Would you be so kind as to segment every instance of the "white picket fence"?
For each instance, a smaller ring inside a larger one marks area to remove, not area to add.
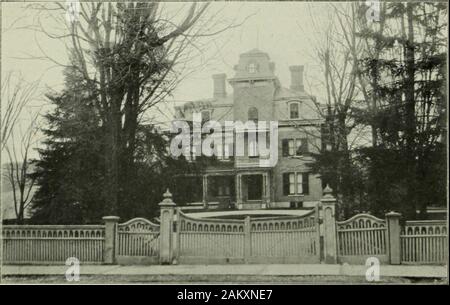
[[[103,260],[104,236],[104,225],[78,225],[74,226],[58,225],[5,225],[2,227],[3,261],[6,264],[11,263],[18,264],[49,263],[47,264],[64,262],[70,257],[75,257],[84,263],[101,263]]]
[[[340,262],[357,263],[363,263],[368,256],[376,256],[383,262],[387,262],[389,252],[387,240],[388,240],[388,234],[386,221],[368,214],[359,214],[345,221],[337,222],[337,234],[338,256]]]
[[[271,217],[240,220],[199,219],[187,216],[178,210],[173,242],[170,246],[177,250],[176,256],[181,263],[221,263],[226,262],[257,263],[319,263],[321,255],[320,244],[321,235],[317,209],[302,217]],[[62,264],[70,257],[75,257],[85,264],[90,263],[159,264],[161,255],[161,226],[142,218],[136,218],[124,223],[116,223],[112,226],[102,225],[4,225],[2,228],[3,264]],[[359,214],[345,221],[336,222],[336,234],[337,262],[364,263],[368,257],[377,256],[382,263],[407,264],[445,264],[448,260],[448,238],[446,221],[407,221],[403,226],[399,221],[391,222],[366,214]],[[108,260],[108,246],[112,255]]]
[[[425,264],[446,263],[448,259],[448,243],[447,226],[445,221],[433,221],[407,221],[400,235],[401,245],[401,261],[405,264]]]

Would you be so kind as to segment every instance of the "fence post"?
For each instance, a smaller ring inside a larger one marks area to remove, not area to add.
[[[103,261],[106,264],[114,264],[116,261],[116,245],[117,225],[120,218],[116,216],[106,216],[102,218],[105,224],[104,250]]]
[[[250,216],[247,216],[244,221],[244,262],[247,263],[249,262],[251,255],[251,220]]]
[[[387,222],[388,229],[389,249],[389,260],[390,264],[400,264],[401,260],[400,237],[400,230],[401,232],[400,224],[400,220],[401,214],[396,212],[391,211],[385,215]]]
[[[324,190],[324,195],[321,201],[322,207],[323,227],[324,253],[324,257],[325,263],[337,263],[337,244],[336,227],[335,212],[336,198],[332,194],[332,189],[327,185]]]
[[[160,264],[168,264],[172,263],[173,253],[173,244],[172,246],[173,238],[173,225],[174,209],[176,205],[172,200],[172,195],[169,191],[169,189],[163,194],[164,200],[159,204],[160,208]]]

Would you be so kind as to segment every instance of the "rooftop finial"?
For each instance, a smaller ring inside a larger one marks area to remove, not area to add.
[[[332,194],[333,190],[329,185],[330,184],[327,184],[324,190],[323,189],[323,193],[326,195],[327,194]]]

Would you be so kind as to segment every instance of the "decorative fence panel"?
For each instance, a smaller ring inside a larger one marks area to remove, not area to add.
[[[117,226],[117,242],[116,259],[119,264],[146,263],[158,263],[160,242],[159,243],[160,230],[160,226],[149,221],[149,220],[142,218],[135,218]]]
[[[377,257],[380,261],[385,263],[389,261],[389,253],[388,234],[386,221],[384,220],[368,214],[358,214],[347,220],[340,222],[336,222],[338,257],[338,262],[359,263],[364,263],[368,257]]]
[[[101,263],[103,260],[104,238],[104,226],[100,225],[80,225],[76,226],[54,225],[4,225],[2,229],[3,245],[3,262],[6,264],[60,263],[64,263],[69,257],[76,257],[82,263]]]
[[[440,221],[433,220],[429,221],[407,221],[403,228],[400,236],[401,248],[401,262],[404,264],[442,264],[447,262],[448,258],[448,243],[447,226],[445,221]]]
[[[186,215],[179,209],[177,211],[177,230],[178,234],[177,239],[177,244],[178,258],[180,263],[225,263],[230,262],[234,263],[243,262],[245,249],[244,244],[244,220],[195,219]]]
[[[305,216],[259,218],[250,220],[250,241],[251,245],[250,262],[265,263],[275,262],[280,263],[316,263],[320,262],[320,240],[318,220],[318,211],[314,210]]]
[[[292,217],[286,216],[252,219],[248,217],[244,220],[197,219],[184,214],[178,209],[178,239],[178,256],[180,263],[272,263],[320,262],[320,256],[318,214],[317,209],[306,215]]]

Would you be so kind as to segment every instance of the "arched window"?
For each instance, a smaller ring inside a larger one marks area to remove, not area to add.
[[[251,121],[257,122],[258,120],[258,109],[255,107],[250,107],[248,111],[248,120]]]
[[[299,117],[299,104],[298,102],[294,102],[289,105],[290,117],[290,119],[298,119]]]

